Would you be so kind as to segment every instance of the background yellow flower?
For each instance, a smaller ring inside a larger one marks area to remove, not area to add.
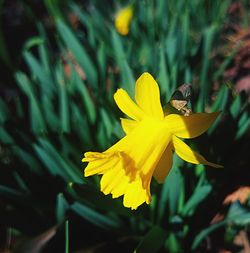
[[[115,27],[118,32],[122,35],[127,35],[129,31],[131,20],[132,22],[133,14],[133,6],[131,5],[128,6],[123,8],[118,11],[115,17]]]

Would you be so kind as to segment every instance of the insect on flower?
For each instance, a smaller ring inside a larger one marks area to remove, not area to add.
[[[174,92],[170,100],[170,105],[178,110],[182,114],[185,116],[187,116],[191,115],[192,111],[188,106],[189,102],[190,104],[191,93],[192,91],[191,84],[183,84]]]
[[[208,161],[202,156],[193,150],[179,138],[193,138],[198,136],[205,132],[212,124],[219,114],[218,112],[212,113],[196,113],[186,116],[178,114],[164,113],[160,100],[160,91],[157,83],[151,75],[146,72],[141,75],[136,82],[135,89],[135,103],[129,96],[126,91],[122,89],[118,89],[114,96],[115,101],[120,110],[128,116],[128,118],[121,118],[121,125],[126,135],[120,140],[102,153],[96,152],[86,152],[82,161],[89,162],[84,172],[85,176],[90,176],[96,174],[102,175],[100,184],[101,190],[104,194],[112,194],[113,199],[124,195],[123,202],[124,206],[132,209],[136,209],[145,201],[148,205],[151,201],[150,184],[153,176],[157,182],[162,183],[168,174],[172,166],[172,154],[174,150],[179,157],[188,162],[196,164],[203,164],[218,168],[223,166]]]

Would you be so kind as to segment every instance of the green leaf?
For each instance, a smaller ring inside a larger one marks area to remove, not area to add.
[[[250,125],[250,118],[248,112],[245,111],[240,118],[238,122],[238,130],[235,138],[238,139],[244,135],[249,129]]]
[[[225,219],[222,221],[212,225],[210,227],[206,228],[199,233],[195,238],[192,245],[192,250],[196,249],[203,239],[215,230],[229,223],[231,224],[235,224],[239,226],[242,226],[250,224],[250,211],[244,207],[237,201],[232,204]]]
[[[207,103],[209,96],[210,89],[211,85],[208,84],[208,75],[210,64],[210,58],[209,60],[210,53],[212,49],[212,44],[215,37],[215,33],[217,29],[217,26],[213,24],[204,30],[204,34],[203,55],[202,67],[200,77],[200,96],[198,102],[198,106],[197,111],[201,112],[204,111],[206,103]]]
[[[209,195],[212,190],[212,186],[210,185],[204,185],[202,186],[198,186],[187,202],[184,206],[181,212],[182,215],[185,216],[191,216],[199,204]]]
[[[177,49],[178,49],[176,45],[177,45],[176,27],[177,17],[178,16],[174,17],[173,17],[171,21],[172,21],[169,27],[168,34],[166,37],[165,44],[165,48],[167,57],[167,61],[169,64],[169,66],[171,66],[178,63],[176,61]]]
[[[115,58],[120,69],[121,74],[122,78],[122,84],[123,88],[127,91],[130,96],[133,96],[135,88],[134,89],[135,83],[135,81],[132,72],[131,68],[130,68],[126,58],[126,54],[125,54],[121,40],[119,36],[116,31],[112,29],[111,33],[114,50]]]
[[[43,94],[49,96],[50,98],[55,90],[55,86],[53,80],[52,80],[50,75],[49,75],[41,64],[30,52],[26,51],[24,53],[25,62],[26,61],[30,69],[31,73],[37,77],[40,83],[40,87]]]
[[[85,84],[81,79],[79,75],[76,74],[75,79],[76,84],[77,88],[77,90],[79,93],[84,106],[85,106],[86,112],[89,119],[92,124],[95,122],[96,118],[96,111],[94,103],[90,95],[90,93],[87,88]],[[79,109],[81,109],[80,107]]]
[[[40,174],[42,173],[42,169],[41,168],[40,163],[36,158],[34,155],[29,152],[25,151],[26,150],[22,147],[20,147],[16,145],[12,147],[12,149],[17,156],[19,157],[20,161],[22,161],[33,173]]]
[[[18,185],[18,188],[22,190],[21,191],[25,192],[29,194],[30,194],[30,191],[25,181],[19,174],[17,171],[13,171],[13,173],[12,173],[14,178]]]
[[[227,223],[224,219],[224,221],[214,224],[203,230],[196,236],[192,244],[191,249],[194,250],[197,248],[203,239],[215,230],[225,225]]]
[[[78,202],[74,202],[71,207],[72,210],[74,211],[83,218],[87,220],[93,224],[106,230],[114,229],[118,229],[120,226],[119,222],[106,215],[98,213],[98,212],[83,204]]]
[[[68,210],[69,206],[69,205],[65,198],[64,197],[63,193],[59,193],[57,196],[56,205],[56,218],[58,223],[60,223],[64,221],[66,212]]]
[[[100,33],[104,29],[100,30],[100,32],[96,26],[98,24],[98,27],[101,24],[103,29],[103,23],[102,21],[98,23],[98,21],[93,17],[93,9],[91,10],[91,14],[89,14],[83,9],[76,4],[72,3],[70,3],[72,10],[79,18],[80,22],[83,24],[87,31],[87,33],[88,35],[86,39],[87,39],[92,48],[96,48],[96,37],[99,38],[100,34]]]
[[[65,253],[69,253],[69,222],[67,219],[65,222]]]
[[[130,216],[131,214],[131,210],[127,208],[124,208],[123,204],[121,199],[112,199],[111,196],[105,196],[99,189],[96,185],[88,184],[90,183],[81,184],[71,183],[68,189],[74,198],[81,200],[90,205],[92,204],[93,205],[100,210],[107,211],[111,211],[116,213],[117,214],[121,215]]]
[[[167,203],[168,205],[169,203],[169,210],[171,215],[173,215],[177,212],[179,205],[180,196],[183,190],[184,184],[183,177],[180,172],[179,168],[183,162],[175,155],[174,154],[174,159],[173,163],[174,165],[164,182],[163,185],[159,202],[158,221],[161,221],[164,216],[165,216]]]
[[[79,139],[79,145],[85,146],[84,147],[85,149],[89,148],[93,146],[93,139],[94,139],[91,133],[91,131],[88,119],[85,116],[80,109],[78,105],[75,105],[75,103],[71,102],[70,107],[71,105],[72,119],[72,127],[77,135]]]
[[[239,50],[241,46],[241,43],[239,43],[239,44],[235,46],[235,47],[224,60],[220,65],[218,69],[214,74],[213,80],[215,81],[218,80],[219,76],[220,78],[228,66],[232,61],[234,58],[236,54]]]
[[[16,80],[19,86],[28,97],[29,98],[30,106],[30,118],[32,131],[36,134],[40,134],[45,131],[46,131],[46,126],[41,111],[40,106],[33,90],[31,82],[29,80],[26,75],[21,72],[17,72],[15,75]]]
[[[67,84],[64,80],[63,77],[62,69],[61,68],[57,68],[56,70],[56,74],[59,90],[59,99],[60,117],[60,121],[61,131],[64,133],[68,133],[70,132],[69,111],[68,99]]]
[[[180,243],[179,240],[173,232],[171,232],[167,239],[166,244],[166,246],[169,252],[173,253],[182,252],[180,247]]]
[[[33,145],[33,146],[38,156],[51,174],[54,175],[61,175],[61,176],[66,178],[66,175],[62,172],[60,167],[54,159],[41,147],[36,144]]]
[[[167,69],[165,57],[165,52],[163,48],[164,47],[160,47],[160,57],[159,70],[159,74],[157,80],[161,88],[161,93],[166,95],[166,101],[169,101],[172,94],[170,94],[169,79],[167,71]]]
[[[232,223],[237,225],[238,226],[242,226],[249,225],[250,223],[250,210],[245,207],[238,201],[232,203],[226,217],[226,220],[232,222]]]
[[[107,62],[106,56],[107,58],[106,54],[105,49],[106,51],[105,46],[106,45],[102,42],[98,48],[97,54],[97,58],[99,66],[101,77],[102,75],[102,79],[103,81],[105,80],[106,68],[106,60]]]
[[[55,168],[55,172],[56,172],[62,175],[68,181],[72,181],[80,183],[82,183],[82,175],[80,169],[75,166],[73,167],[67,162],[67,158],[62,156],[54,146],[48,141],[46,139],[40,138],[39,141],[40,145],[47,151],[43,151],[42,153],[48,154],[46,155],[50,157],[50,161],[53,161]],[[40,149],[35,144],[36,149]],[[46,164],[46,161],[42,161],[45,162]],[[41,152],[41,148],[40,151]]]
[[[220,88],[220,89],[215,99],[215,100],[211,106],[211,111],[223,111],[225,108],[227,101],[228,101],[229,89],[227,86],[228,85],[222,85]]]
[[[15,142],[14,140],[10,135],[5,129],[4,127],[0,126],[0,141],[5,144],[14,144]]]
[[[62,20],[58,19],[56,23],[58,31],[62,39],[67,47],[69,51],[71,51],[74,56],[76,60],[82,68],[85,73],[86,73],[87,79],[92,87],[97,88],[98,83],[97,82],[97,76],[98,76],[94,65],[91,59],[86,51],[84,47],[78,40],[74,34],[70,29]]]
[[[175,163],[174,161],[174,166],[171,170],[165,182],[168,186],[167,187],[168,196],[169,200],[169,204],[170,214],[173,215],[178,211],[179,201],[180,196],[183,189],[184,184],[183,177],[181,174],[179,169]]]
[[[107,134],[107,138],[111,138],[110,137],[113,131],[114,121],[110,116],[110,114],[103,108],[100,109],[101,121],[102,121],[105,128],[106,134]]]
[[[240,112],[242,107],[241,103],[241,99],[240,95],[236,95],[230,108],[230,112],[233,118],[236,119]]]
[[[45,40],[43,43],[38,46],[39,57],[41,61],[41,63],[43,67],[43,68],[48,75],[51,75],[51,71],[50,60],[51,62],[49,55],[48,48],[46,47],[47,45]],[[42,33],[44,38],[47,40],[49,39],[47,38],[44,30],[42,29],[44,28],[40,28],[40,33]]]
[[[31,197],[26,193],[28,192],[21,192],[15,189],[8,187],[9,186],[0,185],[0,196],[4,197],[13,201],[16,202],[23,204],[26,204],[30,201],[29,197]]]
[[[44,43],[44,39],[38,36],[36,36],[31,38],[30,38],[25,42],[24,49],[26,51],[30,50],[32,47],[40,45]]]
[[[157,226],[153,226],[150,230],[143,238],[137,247],[134,252],[137,253],[155,253],[164,245],[166,238],[166,233],[161,227]]]

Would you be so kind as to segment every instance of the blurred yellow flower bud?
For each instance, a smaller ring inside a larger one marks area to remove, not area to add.
[[[133,9],[132,5],[130,5],[126,7],[121,9],[116,15],[115,20],[115,27],[118,32],[122,35],[127,35],[129,31],[129,27],[133,16]]]

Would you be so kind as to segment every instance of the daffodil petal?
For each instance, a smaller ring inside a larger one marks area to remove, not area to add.
[[[123,195],[124,195],[124,192],[125,194],[127,187],[128,189],[129,181],[129,177],[123,177],[120,182],[120,183],[116,185],[117,186],[113,188],[111,192],[112,196],[112,198],[117,198]]]
[[[100,183],[101,185],[101,191],[106,195],[111,193],[113,198],[116,198],[122,196],[120,195],[124,195],[124,201],[123,199],[124,206],[133,209],[137,209],[139,205],[140,205],[145,202],[148,203],[150,202],[150,191],[147,191],[147,189],[143,188],[142,182],[140,178],[137,178],[137,179],[133,181],[125,174],[125,170],[120,166],[123,164],[116,164],[116,166],[108,171],[103,175]]]
[[[124,198],[123,203],[125,207],[128,207],[132,209],[133,210],[137,209],[142,203],[146,202],[147,204],[150,203],[150,195],[148,195],[148,191],[142,187],[142,184],[140,180],[136,180],[136,181],[131,182],[127,188],[127,190],[124,195]]]
[[[216,119],[220,113],[221,112],[215,112],[213,113],[199,113],[193,114],[189,116],[183,116],[175,114],[171,114],[166,116],[164,120],[166,120],[168,127],[169,131],[173,134],[181,138],[193,138],[198,136],[205,132],[213,123]]]
[[[153,172],[164,151],[168,145],[170,141],[171,136],[166,130],[166,124],[162,121],[148,120],[144,120],[139,122],[137,127],[131,132],[107,150],[107,153],[111,152],[115,152],[119,151],[123,157],[126,165],[127,171],[131,171],[131,173],[134,171],[140,171],[142,177],[147,178],[150,173]]]
[[[154,170],[163,154],[170,141],[171,135],[166,131],[166,124],[162,121],[157,121],[149,119],[137,122],[137,127],[127,135],[103,153],[93,152],[86,152],[82,162],[89,162],[89,163],[85,170],[85,176],[96,174],[103,174],[101,181],[101,191],[105,194],[112,194],[112,197],[115,198],[124,195],[124,205],[133,209],[135,209],[144,202],[149,203],[150,201],[150,184]]]
[[[100,186],[101,184],[101,191],[106,195],[111,193],[113,198],[116,198],[124,194],[124,206],[133,209],[135,209],[144,202],[149,203],[150,201],[150,191],[148,190],[149,184],[147,184],[147,188],[144,188],[140,176],[133,180],[127,175],[123,166],[125,162],[121,160],[108,170],[106,170],[101,179]]]
[[[207,161],[204,157],[191,149],[190,147],[177,137],[173,136],[172,141],[176,154],[182,159],[190,163],[197,164],[203,164],[211,166],[216,168],[220,168],[223,167],[223,166]]]
[[[101,191],[106,195],[112,192],[116,187],[120,185],[121,182],[125,182],[125,180],[128,184],[129,178],[125,176],[125,171],[122,167],[122,164],[119,164],[117,162],[116,166],[115,166],[109,170],[102,176],[100,184],[101,186]],[[124,194],[125,190],[125,188],[122,193],[121,191],[121,194]],[[121,161],[119,162],[121,163]]]
[[[114,94],[114,98],[117,105],[121,111],[131,118],[138,121],[142,120],[145,116],[145,114],[142,110],[142,109],[138,107],[134,101],[130,98],[126,91],[122,89],[118,89],[116,93]]]
[[[160,96],[159,87],[156,81],[155,80],[149,73],[145,72],[140,76],[136,82],[135,98],[137,103],[139,106],[147,115],[161,119],[163,119],[164,115],[160,100]]]
[[[130,133],[137,125],[138,127],[138,123],[137,121],[123,118],[121,118],[121,124],[122,128],[126,134]]]
[[[172,154],[172,150],[173,148],[171,142],[165,150],[160,160],[157,165],[155,170],[153,174],[154,177],[158,183],[163,183],[170,170],[172,166],[173,161]]]
[[[82,162],[88,162],[88,164],[84,171],[84,176],[87,177],[96,174],[103,174],[108,170],[111,168],[112,168],[119,162],[120,158],[119,154],[115,152],[109,153],[104,154],[106,153],[91,152],[87,152],[82,160]]]

